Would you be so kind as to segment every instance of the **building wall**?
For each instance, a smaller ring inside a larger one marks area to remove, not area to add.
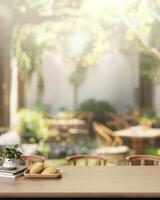
[[[97,65],[97,66],[88,72],[86,81],[83,85],[80,92],[80,100],[83,101],[84,99],[92,97],[96,99],[107,100],[113,104],[118,111],[123,112],[127,106],[128,107],[132,108],[135,106],[134,95],[134,88],[136,87],[137,81],[136,83],[137,77],[137,72],[136,67],[137,69],[136,62],[136,58],[131,57],[129,58],[126,57],[122,54],[118,52],[117,54],[110,57],[105,56]]]
[[[106,100],[113,104],[117,110],[117,111],[122,112],[124,111],[126,107],[134,108],[135,106],[134,91],[138,84],[138,67],[137,58],[134,56],[126,56],[119,52],[117,52],[113,55],[111,54],[107,54],[100,59],[96,66],[88,70],[85,81],[82,85],[79,92],[79,103],[89,98],[93,98],[101,100]],[[73,97],[72,88],[68,81],[67,74],[68,67],[59,54],[55,54],[55,52],[49,52],[44,55],[42,69],[44,80],[44,92],[42,97],[42,101],[44,105],[49,106],[49,112],[53,113],[57,112],[61,107],[65,107],[72,111],[73,111]],[[33,95],[30,95],[28,102],[28,106],[32,107],[35,101],[36,88],[35,84],[31,84],[32,86],[30,89]]]

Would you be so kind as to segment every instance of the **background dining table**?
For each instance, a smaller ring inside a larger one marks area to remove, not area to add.
[[[132,146],[135,154],[143,154],[145,149],[145,148],[149,147],[151,142],[155,140],[159,140],[160,138],[160,128],[153,128],[137,125],[139,126],[134,126],[127,129],[115,131],[114,133],[119,136],[123,138],[129,138],[132,142]]]
[[[160,197],[160,166],[104,166],[88,167],[66,166],[62,166],[63,174],[61,178],[55,179],[32,179],[21,177],[16,179],[8,178],[0,178],[0,198],[8,197],[9,198],[18,198],[16,197],[27,198],[32,197],[38,198],[40,197],[45,198],[49,197],[56,198],[84,198],[119,197]]]

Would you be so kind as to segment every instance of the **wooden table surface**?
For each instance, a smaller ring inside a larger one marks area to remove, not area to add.
[[[137,139],[149,139],[160,138],[160,129],[158,128],[150,128],[139,126],[133,126],[135,127],[131,127],[127,129],[115,131],[114,133],[119,136],[121,137],[125,137]]]
[[[63,176],[61,179],[47,180],[43,180],[27,179],[23,177],[15,179],[0,178],[0,197],[50,197],[54,198],[59,197],[77,197],[75,198],[84,197],[160,197],[160,167],[156,166],[124,166],[88,167],[84,167],[66,166],[62,167],[63,171]]]
[[[160,129],[158,128],[149,128],[141,126],[135,126],[127,129],[115,131],[114,133],[118,136],[122,137],[123,138],[127,138],[131,139],[134,151],[135,151],[135,154],[144,154],[145,147],[146,148],[150,146],[150,142],[154,140],[159,140],[160,136]]]

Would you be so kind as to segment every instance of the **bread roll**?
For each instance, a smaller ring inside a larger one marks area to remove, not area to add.
[[[40,174],[43,169],[44,169],[44,165],[43,162],[36,162],[31,168],[30,170],[30,174]]]
[[[48,161],[48,160],[44,162],[44,168],[53,167],[55,166],[53,162],[54,161]]]
[[[57,173],[57,169],[53,166],[51,166],[46,168],[42,171],[42,173],[40,174],[47,175],[56,174]]]

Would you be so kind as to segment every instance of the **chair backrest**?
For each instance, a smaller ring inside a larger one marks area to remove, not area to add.
[[[114,144],[118,146],[123,145],[123,140],[118,136],[116,136],[112,130],[102,124],[100,124],[100,125],[102,129],[106,134],[110,135],[111,138],[112,136],[112,143],[116,143]]]
[[[156,156],[146,155],[132,155],[134,156],[129,156],[126,158],[128,163],[128,165],[132,166],[135,165],[142,165],[140,166],[149,165],[160,165],[160,157]]]
[[[102,157],[103,156],[91,155],[74,155],[76,156],[71,156],[67,158],[68,163],[72,165],[72,163],[75,167],[77,165],[77,161],[83,160],[85,164],[85,166],[88,166],[89,162],[89,160],[93,160],[97,163],[94,163],[99,166],[103,165],[105,166],[107,162],[106,158]]]
[[[118,136],[116,136],[112,130],[105,126],[99,123],[94,122],[93,125],[95,131],[97,135],[101,136],[108,144],[109,145],[113,145],[113,143],[116,147],[117,146],[123,145],[123,143],[122,139]]]
[[[30,168],[31,167],[31,163],[34,161],[38,161],[43,162],[45,161],[45,157],[37,155],[22,155],[21,158],[21,160],[24,160],[26,165],[26,167]]]

